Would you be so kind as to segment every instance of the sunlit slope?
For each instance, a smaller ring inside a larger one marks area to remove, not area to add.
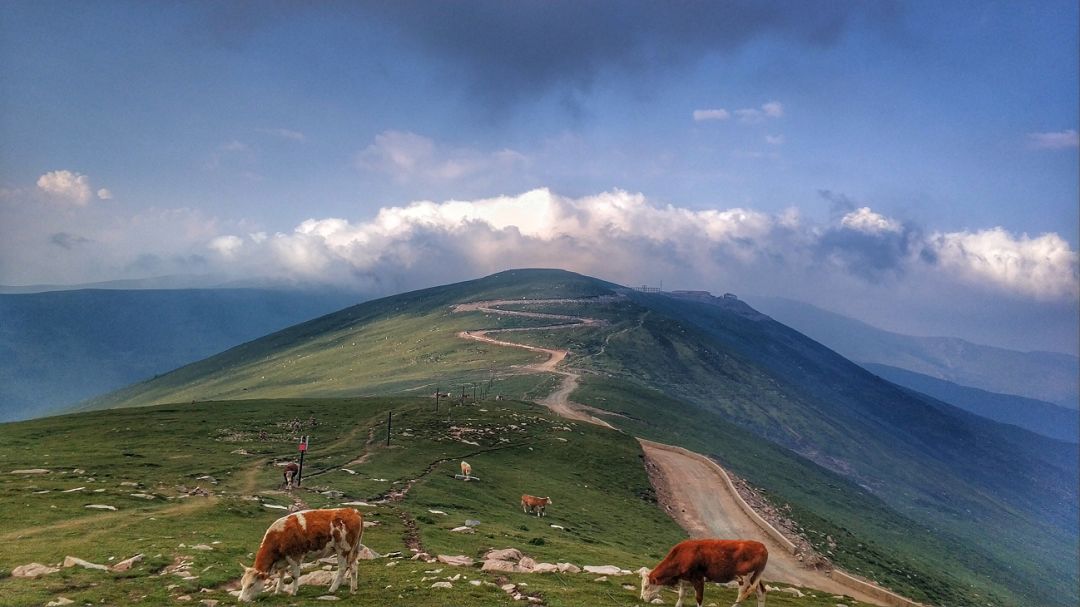
[[[488,319],[481,314],[453,314],[451,304],[489,299],[580,297],[610,294],[613,284],[554,269],[505,272],[479,280],[422,290],[360,304],[261,338],[177,370],[84,403],[80,409],[92,409],[220,399],[371,395],[417,390],[451,389],[465,383],[486,380],[513,367],[543,359],[543,355],[464,342],[456,337],[457,332],[479,326],[497,326],[521,323],[496,317]],[[525,394],[536,378],[524,381],[517,394]]]

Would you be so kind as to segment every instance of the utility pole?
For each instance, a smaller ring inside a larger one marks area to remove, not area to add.
[[[392,421],[392,412],[388,412],[387,425],[386,446],[390,446],[391,435]]]
[[[309,445],[310,436],[303,436],[298,447],[300,452],[299,468],[297,472],[296,484],[299,487],[302,481],[304,457]]]
[[[439,388],[440,387],[436,386],[435,397],[435,402],[436,406],[435,410],[437,414],[439,410],[439,401],[440,395]]]

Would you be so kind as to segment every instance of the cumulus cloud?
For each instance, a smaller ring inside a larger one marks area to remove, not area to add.
[[[390,131],[376,134],[375,141],[355,156],[355,165],[363,170],[386,174],[401,182],[419,179],[427,181],[448,182],[483,173],[514,168],[527,162],[526,156],[509,149],[488,153],[468,148],[452,148],[438,144],[432,139],[410,132]]]
[[[1076,130],[1070,129],[1057,132],[1040,132],[1028,134],[1028,144],[1032,149],[1045,150],[1050,150],[1076,148],[1080,145],[1080,135]]]
[[[974,282],[988,282],[1004,289],[1029,295],[1042,300],[1077,298],[1080,279],[1077,254],[1063,238],[1053,232],[1032,238],[1025,234],[1016,236],[998,226],[994,229],[936,234],[929,239],[928,246],[932,251],[938,265],[966,280]]]
[[[80,206],[85,206],[92,199],[92,190],[87,176],[79,173],[66,170],[58,170],[46,173],[40,176],[36,183],[38,188],[51,198],[71,203]]]
[[[97,197],[101,200],[110,200],[114,197],[111,191],[105,188],[101,188],[97,190]]]
[[[517,195],[467,201],[417,202],[404,206],[382,208],[371,220],[355,222],[342,218],[310,218],[288,233],[217,237],[207,247],[219,257],[253,272],[272,270],[300,280],[358,280],[379,283],[393,276],[428,277],[433,284],[518,266],[556,266],[599,275],[628,284],[639,284],[642,271],[675,273],[698,283],[709,280],[752,280],[754,275],[793,276],[824,282],[845,276],[870,284],[928,279],[1041,300],[1077,299],[1077,254],[1056,234],[1033,239],[998,229],[974,233],[931,233],[863,207],[852,210],[827,226],[805,224],[794,209],[776,215],[743,208],[698,210],[654,203],[642,195],[617,190],[579,198],[562,197],[544,188]]]
[[[693,119],[696,121],[703,121],[716,120],[721,121],[729,119],[731,115],[726,109],[717,108],[715,109],[699,109],[693,111]]]
[[[766,135],[765,138],[766,143],[776,146],[783,145],[786,141],[784,135]]]

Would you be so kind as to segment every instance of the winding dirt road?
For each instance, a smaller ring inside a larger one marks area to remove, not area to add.
[[[822,571],[805,567],[799,559],[770,536],[742,510],[716,464],[704,456],[679,448],[638,438],[648,460],[653,465],[652,476],[667,503],[669,514],[693,537],[717,537],[755,539],[769,546],[769,562],[764,574],[765,579],[810,588],[839,595],[847,595],[866,603],[885,605],[881,600],[835,581]],[[523,370],[558,374],[564,376],[560,386],[539,402],[562,417],[591,423],[617,430],[607,422],[588,413],[584,406],[570,401],[569,396],[577,386],[580,375],[569,370],[557,368],[569,351],[544,348],[494,339],[489,334],[603,325],[603,321],[584,317],[502,310],[495,306],[511,304],[538,304],[581,303],[594,300],[504,300],[477,302],[455,306],[454,312],[480,311],[485,313],[552,320],[560,323],[541,327],[462,331],[457,337],[501,346],[518,348],[548,354],[548,360],[522,367]]]

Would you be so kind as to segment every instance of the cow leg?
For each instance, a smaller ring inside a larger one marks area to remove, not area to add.
[[[334,579],[331,584],[329,590],[329,594],[335,594],[341,582],[348,573],[348,559],[347,554],[339,551],[337,554],[338,569]]]
[[[760,582],[761,572],[757,571],[750,574],[745,577],[740,585],[738,596],[734,605],[738,605],[748,597],[752,591],[760,585],[763,586]],[[759,605],[763,604],[763,595],[759,595]]]
[[[298,593],[300,584],[299,585],[299,580],[301,573],[301,567],[302,559],[298,558],[294,561],[290,558],[291,574],[293,578],[293,581],[292,585],[293,589],[291,593],[294,597]]]
[[[680,580],[677,584],[677,589],[678,595],[675,607],[682,607],[684,594],[686,587],[686,581]]]
[[[759,581],[756,587],[757,601],[757,607],[765,607],[766,590],[764,582]]]
[[[704,578],[699,578],[693,582],[693,585],[695,592],[696,603],[697,607],[702,607],[703,601],[703,595],[705,580]]]

